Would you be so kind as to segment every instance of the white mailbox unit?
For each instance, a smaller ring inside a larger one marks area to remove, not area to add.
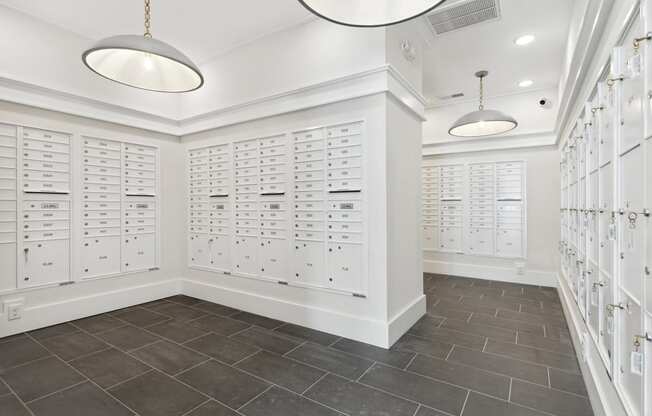
[[[280,284],[314,288],[365,296],[367,279],[363,178],[364,122],[353,122],[225,143],[188,149],[189,209],[189,267],[222,273],[233,276],[260,279]]]
[[[652,150],[651,136],[652,116],[648,91],[652,82],[650,43],[645,34],[650,31],[649,16],[633,15],[624,34],[622,44],[614,49],[604,75],[594,90],[562,151],[561,176],[561,228],[562,275],[603,365],[628,414],[632,416],[650,415],[652,411],[652,281],[650,274],[652,255],[650,210],[652,199]]]
[[[510,258],[524,258],[526,254],[526,195],[525,191],[526,165],[524,161],[484,162],[450,165],[437,165],[425,160],[422,169],[422,229],[424,250],[451,253]]]

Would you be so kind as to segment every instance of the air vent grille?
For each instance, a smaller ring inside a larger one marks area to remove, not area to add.
[[[469,0],[447,8],[443,8],[427,15],[428,20],[434,31],[438,35],[467,27],[476,24],[500,18],[500,13],[498,0]]]

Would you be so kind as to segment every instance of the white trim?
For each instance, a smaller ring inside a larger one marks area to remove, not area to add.
[[[177,136],[182,136],[253,120],[381,93],[387,93],[396,98],[420,119],[425,120],[425,107],[428,100],[395,68],[389,64],[384,64],[377,67],[353,73],[326,81],[307,85],[281,93],[255,99],[190,117],[181,119],[166,117],[103,102],[78,95],[55,90],[41,86],[0,76],[0,97],[6,101],[79,116]]]
[[[515,268],[502,267],[474,264],[432,260],[424,260],[424,273],[446,274],[464,277],[492,280],[549,287],[556,287],[557,273],[550,271],[528,270],[524,275],[517,275]],[[518,261],[518,259],[513,260]]]
[[[476,152],[498,150],[518,149],[553,146],[557,143],[557,136],[553,131],[540,133],[524,134],[480,139],[450,140],[438,142],[424,142],[423,147],[423,156],[428,156]]]
[[[262,315],[283,321],[303,326],[378,346],[388,347],[387,340],[388,325],[384,322],[367,318],[314,307],[307,304],[301,304],[224,287],[186,278],[182,280],[182,293],[189,296]]]
[[[3,337],[37,329],[103,313],[179,294],[180,283],[179,279],[175,278],[159,282],[121,289],[102,292],[39,305],[31,307],[27,306],[23,309],[21,319],[3,323],[7,329],[0,331]],[[4,300],[5,304],[11,301],[12,297],[8,295]],[[83,282],[75,285],[83,285]]]
[[[580,311],[572,296],[565,279],[561,275],[557,273],[558,292],[581,370],[587,389],[589,397],[595,416],[628,416],[610,379],[601,357],[599,347],[593,340],[589,333],[589,329],[581,316]],[[583,346],[581,340],[588,344]]]
[[[427,301],[426,296],[422,294],[416,298],[413,302],[409,304],[402,310],[392,317],[390,318],[388,326],[388,347],[392,345],[415,324],[420,318],[426,314],[427,306]]]

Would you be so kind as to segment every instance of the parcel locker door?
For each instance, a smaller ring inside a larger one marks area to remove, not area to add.
[[[328,248],[328,279],[331,286],[336,289],[354,293],[361,293],[365,289],[362,287],[363,277],[363,270],[362,266],[363,256],[363,246],[359,244],[329,243]]]
[[[208,235],[204,234],[194,234],[190,236],[189,248],[190,252],[190,261],[192,266],[210,267],[211,259],[211,255],[209,245],[209,239]]]
[[[123,248],[124,260],[123,258],[124,271],[133,271],[146,270],[156,266],[156,234],[140,234],[138,235],[132,235],[124,239]]]
[[[322,242],[302,241],[296,240],[294,248],[294,257],[293,261],[294,269],[294,278],[299,282],[316,286],[327,287],[325,263],[325,244]]]
[[[599,218],[599,183],[598,178],[599,174],[598,170],[591,173],[589,180],[590,188],[589,202],[588,207],[590,211],[588,215],[588,234],[587,238],[588,242],[588,255],[589,259],[597,264],[599,253],[599,222],[598,224]]]
[[[495,238],[493,229],[485,228],[476,228],[469,231],[469,254],[488,256],[494,255],[494,242]]]
[[[646,305],[646,312],[652,322],[652,222],[649,218],[646,222],[646,233],[647,245],[645,277]],[[652,192],[650,188],[652,185],[652,138],[648,138],[646,145],[646,159],[647,173],[646,182],[647,192],[646,190],[647,198],[646,207],[652,210]],[[649,379],[649,384],[652,385],[652,372],[650,372]],[[648,355],[648,361],[652,363],[652,355]],[[652,335],[652,326],[648,326],[648,330]],[[650,409],[652,412],[652,402],[650,405]]]
[[[500,257],[518,258],[523,257],[522,230],[497,230],[496,237],[496,255]]]
[[[613,276],[613,261],[615,234],[616,225],[615,224],[615,217],[613,211],[613,191],[612,164],[610,163],[601,168],[599,173],[600,191],[599,222],[599,245],[600,249],[599,256],[599,264],[601,271],[609,276]]]
[[[597,264],[591,262],[587,271],[587,288],[588,292],[587,307],[587,319],[589,326],[591,329],[591,334],[598,343],[600,326],[600,290],[599,273]]]
[[[619,141],[619,153],[621,154],[625,152],[641,142],[644,137],[643,121],[644,115],[643,110],[645,89],[643,79],[640,54],[629,54],[626,63],[625,78],[622,82],[621,97],[621,137]]]
[[[438,250],[438,228],[429,226],[422,226],[422,230],[423,248],[425,250]]]
[[[107,275],[116,274],[121,272],[121,261],[120,257],[121,253],[120,243],[121,239],[119,236],[112,237],[85,238],[81,248],[80,258],[81,274],[82,278],[87,278]]]
[[[599,300],[601,311],[600,350],[604,362],[608,372],[611,376],[613,373],[614,346],[615,313],[609,305],[614,304],[615,290],[612,277],[600,272],[600,283],[601,281],[600,292],[601,296]]]
[[[284,239],[276,239],[262,238],[260,245],[260,274],[265,277],[273,279],[287,280],[287,273],[288,241]]]
[[[603,99],[603,108],[600,112],[600,135],[599,158],[601,166],[613,160],[615,127],[617,124],[617,117],[615,97],[615,88],[610,88],[603,83],[599,85],[599,90]]]
[[[209,239],[210,259],[210,263],[212,267],[223,271],[227,271],[231,270],[230,246],[231,244],[230,237],[226,235],[212,235]]]
[[[444,226],[439,228],[440,234],[439,241],[440,251],[453,252],[457,253],[462,252],[462,227],[452,227]]]
[[[621,298],[624,308],[615,313],[620,317],[618,328],[619,355],[620,360],[619,369],[619,375],[616,379],[621,391],[623,398],[632,412],[631,416],[642,416],[643,380],[644,362],[643,357],[645,345],[645,340],[637,337],[642,334],[641,316],[641,309],[638,303],[624,292],[621,292]]]
[[[70,280],[69,267],[69,240],[49,240],[30,242],[24,242],[22,255],[24,260],[23,271],[23,275],[19,282],[19,287],[27,287],[44,285],[68,281]]]
[[[234,262],[234,271],[238,273],[253,275],[258,275],[260,268],[257,261],[258,255],[258,237],[248,236],[238,236],[235,241]]]
[[[643,277],[645,265],[645,229],[649,220],[643,213],[644,209],[645,194],[644,179],[641,174],[644,170],[644,156],[642,147],[638,146],[621,157],[620,170],[620,176],[621,200],[620,207],[625,212],[620,216],[620,255],[621,287],[640,300],[643,292]]]

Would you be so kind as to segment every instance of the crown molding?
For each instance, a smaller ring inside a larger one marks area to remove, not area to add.
[[[321,82],[304,86],[293,90],[256,99],[183,119],[168,118],[33,84],[0,76],[0,99],[6,101],[83,117],[176,136],[182,136],[253,120],[353,99],[381,93],[387,93],[393,96],[418,118],[425,121],[425,111],[426,99],[398,70],[388,63],[377,67]]]
[[[556,145],[558,135],[553,131],[546,132],[506,136],[490,137],[482,139],[472,139],[450,140],[439,142],[424,142],[422,152],[423,156],[428,156],[452,154],[489,151],[544,147]]]

